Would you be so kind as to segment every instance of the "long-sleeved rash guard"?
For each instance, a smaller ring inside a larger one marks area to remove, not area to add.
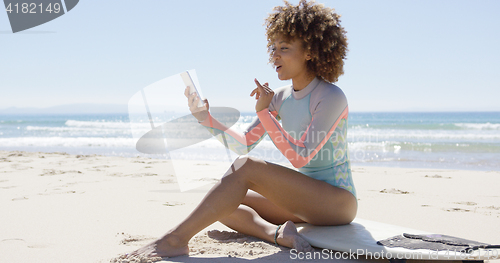
[[[209,114],[207,119],[200,123],[222,142],[222,131],[226,134],[227,142],[230,149],[240,155],[246,154],[259,143],[267,132],[275,145],[299,172],[347,190],[356,195],[353,183],[347,147],[347,129],[348,107],[346,97],[339,87],[316,78],[310,84],[300,91],[295,91],[291,85],[277,89],[269,107],[257,113],[257,117],[243,133],[227,128]]]

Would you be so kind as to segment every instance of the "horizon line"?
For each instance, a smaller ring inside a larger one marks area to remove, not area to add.
[[[500,109],[478,109],[480,110],[472,109],[435,109],[395,109],[373,110],[353,110],[349,113],[394,113],[398,112],[413,113],[441,112],[500,112]],[[128,104],[99,103],[73,103],[71,104],[64,104],[42,107],[19,107],[13,106],[4,108],[0,108],[0,114],[2,114],[2,111],[9,110],[14,110],[18,111],[27,110],[51,110],[52,108],[65,107],[69,107],[79,105],[94,105],[104,107],[113,107],[120,108],[118,107],[128,108]],[[238,110],[242,113],[256,113],[252,110]],[[128,111],[118,110],[112,113],[128,113]],[[75,113],[79,111],[82,113],[93,111],[91,110],[76,110]],[[103,113],[108,113],[113,110],[103,110],[102,114]],[[99,113],[98,111],[103,109],[99,109],[92,113]],[[167,110],[170,111],[175,112],[175,110]]]

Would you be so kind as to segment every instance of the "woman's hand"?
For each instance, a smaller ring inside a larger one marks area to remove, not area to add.
[[[256,95],[255,97],[257,101],[255,108],[257,113],[258,112],[269,107],[270,104],[274,95],[274,91],[268,87],[268,83],[263,84],[262,86],[256,78],[255,80],[254,80],[257,86],[258,87],[254,89],[250,95],[251,96]]]
[[[184,95],[188,98],[188,105],[191,112],[194,117],[200,122],[204,121],[208,116],[208,111],[209,107],[208,100],[206,99],[202,102],[204,102],[204,106],[202,107],[198,107],[199,98],[196,93],[193,93],[189,94],[189,87],[186,87]]]

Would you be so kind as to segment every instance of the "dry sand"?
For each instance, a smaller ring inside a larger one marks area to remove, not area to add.
[[[180,222],[197,205],[214,181],[209,179],[210,185],[180,193],[170,161],[158,159],[70,155],[61,153],[33,153],[0,151],[0,262],[65,262],[109,262],[118,255],[132,251],[152,241]],[[363,167],[354,166],[353,173],[359,200],[358,217],[438,233],[456,236],[494,244],[500,244],[500,172]],[[239,235],[225,240],[216,240],[207,236],[206,232],[213,229],[231,231],[219,223],[215,223],[192,239],[190,243],[190,256],[165,259],[157,262],[220,262],[291,261],[289,250],[251,237]],[[228,162],[184,161],[180,166],[188,172],[201,170],[206,174],[216,175],[228,168]]]

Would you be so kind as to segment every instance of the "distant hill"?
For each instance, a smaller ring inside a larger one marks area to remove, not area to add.
[[[124,114],[128,112],[128,105],[106,104],[100,104],[82,103],[80,104],[74,104],[62,105],[44,108],[22,108],[12,107],[8,108],[0,109],[0,114],[99,114],[124,113]]]

